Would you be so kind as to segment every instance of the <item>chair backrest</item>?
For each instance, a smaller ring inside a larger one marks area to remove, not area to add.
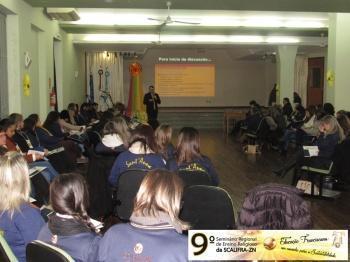
[[[38,205],[38,206],[47,205],[49,202],[49,189],[50,185],[43,175],[40,173],[38,173],[30,178],[31,182],[33,185],[35,193],[35,198]]]
[[[117,184],[116,197],[116,214],[120,219],[124,221],[128,221],[132,213],[134,205],[134,198],[135,198],[140,186],[143,179],[147,175],[148,170],[133,169],[131,170],[127,170],[120,174]]]
[[[108,182],[108,178],[112,167],[116,157],[111,155],[109,156],[101,156],[95,153],[94,148],[89,148],[88,152],[89,154],[89,161],[87,173],[86,177],[89,188],[89,196],[90,204],[89,215],[93,218],[97,219],[99,217],[103,216],[108,215],[113,212],[112,201],[112,191],[110,186]]]
[[[228,193],[223,189],[218,187],[201,185],[196,185],[185,188],[183,196],[183,206],[180,215],[181,219],[190,223],[192,229],[210,230],[213,229],[222,230],[235,228],[235,219],[232,201]]]
[[[0,232],[0,261],[5,262],[11,262],[18,261],[8,244]]]
[[[44,262],[48,261],[53,262],[74,262],[73,258],[66,252],[63,250],[57,247],[38,240],[35,240],[28,244],[26,248],[26,256],[27,262]]]
[[[241,211],[239,212],[237,224],[240,229],[308,229],[312,228],[311,211],[309,204],[301,197],[302,191],[293,187],[288,185],[276,184],[271,183],[258,186],[248,192],[244,200]]]
[[[180,170],[179,169],[178,174],[182,179],[185,185],[185,186],[200,185],[208,185],[208,186],[212,185],[212,181],[207,172],[199,171],[194,171]]]

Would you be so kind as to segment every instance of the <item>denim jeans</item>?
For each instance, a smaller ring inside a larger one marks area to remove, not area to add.
[[[282,140],[283,141],[282,150],[287,151],[288,147],[288,146],[290,142],[291,141],[296,139],[296,131],[291,129],[287,129],[284,134]]]
[[[29,162],[29,167],[46,167],[46,169],[41,172],[42,174],[49,183],[53,180],[53,178],[57,176],[58,174],[58,173],[48,161],[38,161],[30,163]]]

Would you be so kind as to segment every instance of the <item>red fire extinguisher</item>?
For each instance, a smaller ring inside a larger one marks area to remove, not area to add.
[[[51,88],[51,92],[49,94],[49,98],[50,108],[53,110],[57,109],[56,108],[57,99],[56,98],[56,93],[54,87],[51,87],[51,78],[49,78],[49,88]]]
[[[55,110],[56,102],[56,94],[53,88],[52,91],[50,93],[50,106],[52,110]]]

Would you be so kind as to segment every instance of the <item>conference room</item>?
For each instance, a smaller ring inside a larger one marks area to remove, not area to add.
[[[138,259],[157,261],[215,260],[221,255],[219,239],[214,245],[208,236],[196,239],[195,230],[227,230],[214,237],[220,239],[228,236],[226,232],[246,234],[246,230],[258,230],[252,236],[268,241],[257,244],[257,249],[228,251],[221,259],[232,260],[326,260],[331,258],[341,260],[348,254],[347,232],[349,228],[350,120],[348,69],[350,65],[350,4],[345,0],[276,1],[272,0],[220,0],[216,1],[156,0],[0,0],[0,192],[0,239],[5,261],[46,261],[56,256],[82,261],[134,261]],[[264,230],[283,230],[300,239],[297,230],[307,230],[315,240],[326,235],[331,246],[337,231],[346,240],[340,249],[323,250],[320,246],[297,246],[298,250],[316,247],[320,254],[293,252],[296,247],[287,241],[265,238]],[[32,230],[28,239],[17,238],[26,233],[12,229],[17,222]],[[81,245],[94,246],[87,254],[78,246],[80,234],[86,234]],[[6,178],[11,174],[22,173],[10,183]],[[70,193],[75,200],[58,198]],[[124,242],[118,250],[111,244]],[[18,212],[25,214],[19,223]],[[246,241],[253,241],[247,232]],[[14,199],[16,189],[20,198]]]

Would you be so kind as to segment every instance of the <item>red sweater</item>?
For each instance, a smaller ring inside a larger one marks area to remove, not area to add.
[[[16,151],[20,153],[22,153],[20,149],[17,145],[12,139],[7,136],[6,139],[6,147],[8,151]],[[34,162],[33,155],[30,155],[27,154],[23,155],[28,163]]]

